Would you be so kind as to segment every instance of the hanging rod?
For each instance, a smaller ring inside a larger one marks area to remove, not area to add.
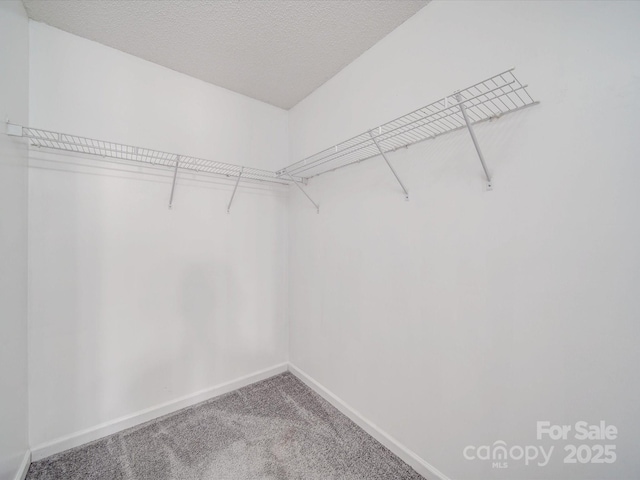
[[[533,99],[527,90],[528,86],[519,81],[511,68],[414,111],[294,163],[276,172],[278,176],[284,177],[288,174],[299,176],[306,180],[357,163],[457,130],[467,128],[471,135],[487,176],[488,186],[491,187],[490,178],[471,125],[500,117],[505,114],[517,111],[539,103]],[[406,194],[404,185],[400,182]]]
[[[290,178],[282,178],[274,172],[268,170],[225,163],[200,158],[133,146],[51,131],[11,124],[7,124],[7,134],[27,138],[33,146],[89,155],[135,162],[156,166],[164,166],[173,170],[174,184],[178,169],[205,173],[223,177],[238,177],[242,175],[242,179],[286,185],[291,183]],[[295,177],[297,182],[305,183],[304,179],[300,177]]]

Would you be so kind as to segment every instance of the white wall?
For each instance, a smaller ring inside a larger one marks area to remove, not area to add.
[[[0,480],[14,479],[28,449],[27,428],[27,219],[27,172],[28,152],[25,144],[5,135],[4,124],[0,132]],[[28,20],[21,1],[0,1],[0,118],[3,123],[8,119],[16,123],[28,123]]]
[[[266,368],[287,361],[286,188],[240,184],[230,215],[225,212],[233,185],[224,181],[198,182],[188,173],[179,177],[173,211],[167,208],[172,172],[146,169],[140,174],[137,167],[119,166],[32,149],[29,176],[29,316],[30,442],[34,447]],[[273,168],[284,163],[288,155],[287,112],[38,23],[30,22],[30,122],[32,126],[235,163]]]
[[[308,191],[322,206],[318,216],[303,195],[292,195],[289,228],[291,362],[449,477],[459,479],[591,479],[628,480],[640,477],[637,449],[640,431],[639,388],[640,248],[640,137],[637,132],[640,90],[640,5],[636,2],[435,2],[431,3],[289,112],[292,160],[299,159],[513,66],[541,104],[477,127],[476,132],[495,180],[493,192],[485,192],[482,171],[467,132],[460,131],[389,156],[412,195],[408,203],[381,158],[311,180]],[[556,446],[549,466],[540,467],[510,460],[508,469],[491,469],[491,462],[465,461],[462,450],[468,445],[491,445],[499,439],[510,445]],[[606,421],[619,427],[619,439],[607,442],[536,441],[536,420],[565,424]],[[563,465],[565,443],[617,444],[617,461],[610,465]]]

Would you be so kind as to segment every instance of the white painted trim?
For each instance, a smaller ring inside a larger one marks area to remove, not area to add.
[[[424,477],[430,480],[451,480],[447,476],[406,447],[393,437],[351,407],[321,384],[292,364],[290,362],[288,370],[355,423],[415,470]]]
[[[31,451],[27,450],[24,455],[23,459],[17,472],[16,471],[15,480],[25,480],[31,463]]]
[[[31,448],[31,454],[34,462],[41,459],[104,437],[157,418],[210,399],[287,371],[288,363],[284,363],[244,376],[234,380],[205,389],[183,397],[151,407],[129,415],[77,432]]]

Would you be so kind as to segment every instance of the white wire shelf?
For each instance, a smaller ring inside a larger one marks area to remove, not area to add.
[[[248,167],[209,160],[191,156],[177,154],[73,135],[34,128],[15,125],[8,125],[8,134],[28,138],[32,146],[102,157],[135,162],[155,166],[163,166],[173,169],[181,169],[224,177],[240,177],[244,180],[250,180],[288,185],[292,181],[287,177],[280,177],[276,172],[252,167]],[[302,181],[301,177],[295,180]]]
[[[509,113],[537,104],[527,90],[527,86],[517,79],[512,68],[450,95],[428,105],[292,164],[276,172],[139,147],[29,127],[7,124],[7,134],[27,138],[33,146],[169,168],[173,170],[173,180],[168,208],[172,207],[178,172],[184,170],[235,179],[235,185],[227,207],[229,213],[240,179],[286,185],[293,183],[302,191],[319,213],[320,207],[301,186],[310,178],[379,156],[382,156],[404,192],[405,199],[409,200],[409,192],[385,154],[460,129],[467,128],[470,134],[487,179],[487,189],[492,190],[491,177],[473,129],[473,124],[497,118]]]
[[[521,83],[515,76],[513,68],[450,95],[412,112],[294,163],[276,172],[280,176],[291,175],[307,179],[382,155],[447,133],[467,127],[461,105],[465,109],[471,124],[482,122],[537,104],[527,90],[527,85]],[[483,163],[488,178],[488,173]]]

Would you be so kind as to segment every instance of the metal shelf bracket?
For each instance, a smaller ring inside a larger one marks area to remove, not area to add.
[[[228,215],[230,213],[230,209],[240,181],[240,179],[243,173],[245,167],[241,167],[241,169],[238,175],[232,194],[230,200],[228,204],[227,211]]]
[[[176,182],[179,164],[180,162],[180,157],[178,154],[176,157],[174,173],[173,178],[171,191],[168,208],[172,209],[173,200],[174,196]]]
[[[290,175],[288,171],[284,170],[283,171],[308,199],[315,207],[316,211],[319,215],[319,205],[314,202],[314,201],[294,178],[294,177]]]
[[[485,162],[484,157],[481,150],[473,128],[464,104],[464,100],[460,94],[456,94],[455,97],[458,102],[458,106],[461,112],[475,148],[477,153],[486,177],[487,181],[487,190],[492,190],[492,182],[490,174]]]
[[[372,131],[369,131],[369,134],[372,140],[393,174],[404,192],[405,200],[408,201],[409,199],[409,193],[393,167],[389,161],[385,153],[376,139]]]
[[[6,126],[6,131],[7,135],[13,136],[17,136],[22,137],[23,135],[23,130],[22,126],[12,124],[7,121]]]

